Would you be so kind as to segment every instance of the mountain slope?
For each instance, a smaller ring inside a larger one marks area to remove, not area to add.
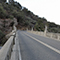
[[[2,33],[1,34],[3,34],[3,36],[6,35],[7,33],[11,32],[12,29],[12,27],[10,26],[13,21],[14,18],[16,18],[18,22],[17,28],[21,29],[21,30],[26,30],[27,28],[31,30],[33,26],[34,30],[37,30],[37,31],[44,31],[45,27],[46,24],[48,26],[48,32],[60,33],[60,25],[58,25],[52,22],[49,22],[46,20],[46,18],[43,17],[43,18],[42,18],[36,15],[34,13],[28,10],[26,7],[22,7],[20,3],[17,2],[14,2],[12,4],[6,3],[3,2],[3,3],[0,3],[0,29]],[[8,22],[8,26],[6,22]],[[6,30],[4,31],[4,29]],[[8,32],[6,33],[6,31]],[[5,0],[4,0],[5,1]],[[0,2],[1,2],[1,1]],[[9,28],[9,29],[8,28]],[[8,29],[8,30],[7,30]],[[10,31],[9,31],[10,30]],[[2,38],[1,38],[2,39]]]

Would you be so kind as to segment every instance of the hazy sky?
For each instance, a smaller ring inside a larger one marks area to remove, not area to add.
[[[28,10],[32,11],[32,12],[40,17],[44,17],[48,20],[46,21],[54,22],[55,22],[55,23],[60,25],[60,0],[14,0],[20,2],[21,5],[27,8],[28,8]]]

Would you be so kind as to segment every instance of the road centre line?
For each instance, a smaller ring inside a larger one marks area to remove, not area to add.
[[[24,34],[26,35],[38,42],[49,48],[54,51],[60,54],[60,50],[57,49],[41,41],[25,33]]]

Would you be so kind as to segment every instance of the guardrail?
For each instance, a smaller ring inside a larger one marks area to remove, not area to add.
[[[14,25],[14,30],[11,32],[10,37],[1,49],[0,52],[0,60],[10,60],[11,55],[14,43],[15,43],[14,40],[15,40],[16,28]]]
[[[28,29],[28,33],[29,32],[36,34],[47,37],[52,38],[59,40],[60,40],[60,34],[58,33],[48,33],[50,32],[46,33],[43,32],[39,31],[41,32],[37,31],[29,31]]]

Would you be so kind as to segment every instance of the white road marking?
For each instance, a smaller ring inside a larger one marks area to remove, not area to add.
[[[23,34],[25,34],[36,41],[40,43],[54,51],[60,54],[60,50],[57,49],[41,41],[25,33]]]
[[[60,40],[54,38],[46,37],[48,36],[44,36],[43,37],[51,39],[58,41],[60,41]],[[43,35],[41,35],[33,33],[33,34],[41,36]]]
[[[17,48],[18,46],[18,52],[19,54],[18,55],[19,59],[17,60],[22,60],[21,56],[21,52],[19,44],[19,39],[18,41],[17,38],[18,40],[18,34],[16,35],[16,39],[18,44]]]

